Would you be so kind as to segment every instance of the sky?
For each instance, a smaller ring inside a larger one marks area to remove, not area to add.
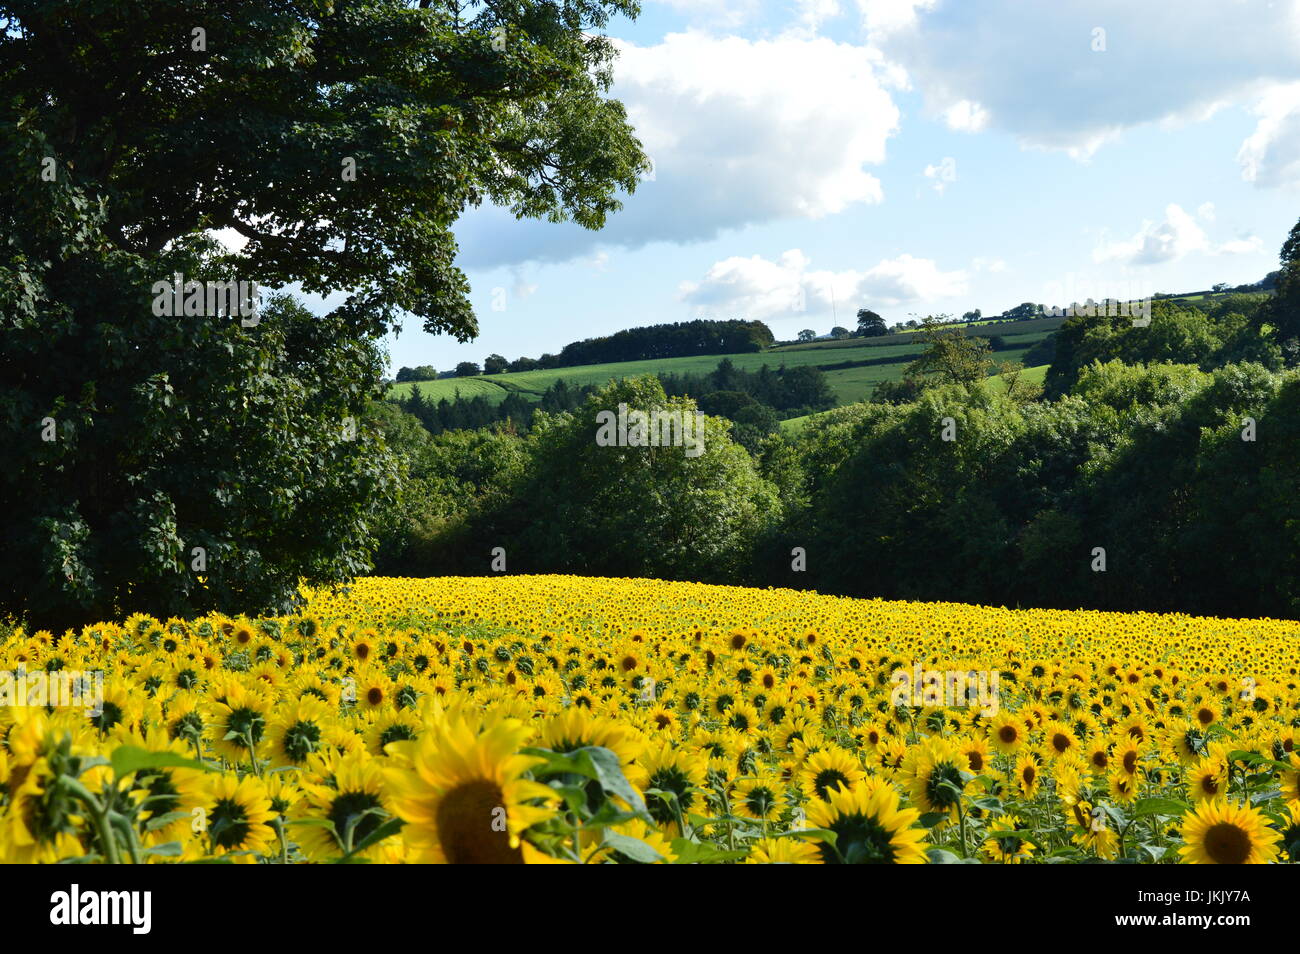
[[[1134,298],[1256,281],[1277,266],[1279,248],[1300,214],[1300,0],[785,0],[643,0],[641,17],[610,23],[620,50],[613,95],[623,102],[655,170],[598,233],[569,224],[522,221],[489,206],[465,214],[455,229],[482,333],[468,344],[425,333],[414,318],[388,343],[392,368],[430,364],[440,371],[493,354],[535,357],[577,340],[635,326],[702,318],[763,320],[779,338],[855,324],[856,310],[870,307],[892,324],[928,314],[996,313],[1024,301],[1063,305],[1093,297]]]

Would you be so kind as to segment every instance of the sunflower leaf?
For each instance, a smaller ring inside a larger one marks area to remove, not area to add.
[[[1133,810],[1136,817],[1151,815],[1182,816],[1190,810],[1190,806],[1183,802],[1170,798],[1152,797],[1137,800]]]
[[[211,771],[211,766],[185,757],[171,751],[161,751],[153,752],[134,746],[120,746],[111,754],[111,763],[117,778],[146,769],[171,768],[187,768],[202,771]]]
[[[647,843],[639,839],[606,830],[604,834],[605,843],[618,853],[637,863],[650,864],[664,861],[663,856]]]

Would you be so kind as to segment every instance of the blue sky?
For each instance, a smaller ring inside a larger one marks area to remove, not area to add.
[[[1112,294],[1130,297],[1257,280],[1276,266],[1278,249],[1300,210],[1300,0],[1196,0],[1138,4],[1105,0],[741,0],[646,0],[638,22],[616,21],[609,31],[622,45],[615,84],[656,171],[599,234],[568,225],[518,221],[496,209],[475,210],[456,228],[482,334],[469,344],[423,333],[414,320],[390,344],[392,366],[428,364],[442,370],[492,354],[536,356],[575,340],[632,326],[697,318],[759,318],[780,337],[852,323],[857,308],[870,306],[893,324],[914,315],[1001,310],[1025,300],[1055,304]]]

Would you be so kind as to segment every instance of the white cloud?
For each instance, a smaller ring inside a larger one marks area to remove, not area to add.
[[[233,228],[228,227],[217,230],[208,230],[208,234],[215,239],[231,254],[239,254],[250,241],[240,232]]]
[[[857,0],[864,28],[874,38],[910,28],[916,24],[918,11],[934,9],[939,0]]]
[[[924,171],[924,176],[932,180],[934,189],[941,194],[949,184],[957,180],[956,163],[952,157],[946,157],[935,165],[927,165]]]
[[[504,210],[481,210],[466,216],[456,228],[466,267],[481,267],[530,259],[565,260],[588,252],[597,244],[636,247],[658,239],[678,242],[711,239],[726,229],[790,218],[820,218],[856,205],[879,203],[884,198],[880,181],[863,167],[884,162],[887,140],[898,130],[899,112],[879,74],[880,58],[864,47],[787,35],[760,41],[690,32],[671,34],[654,47],[621,43],[614,94],[625,103],[634,128],[655,165],[654,181],[644,182],[599,235],[578,228],[517,221]]]
[[[718,28],[732,28],[740,26],[753,18],[759,9],[758,0],[652,0],[656,4],[666,6],[683,15],[687,16],[694,22]]]
[[[999,258],[995,258],[975,257],[972,262],[972,268],[976,271],[985,271],[991,273],[1004,273],[1007,269],[1007,265],[1005,261]]]
[[[1208,223],[1213,223],[1216,218],[1216,208],[1214,202],[1208,201],[1198,206],[1197,213],[1197,217]]]
[[[729,258],[715,263],[699,282],[683,282],[679,287],[679,299],[695,307],[696,313],[712,315],[740,315],[759,320],[795,317],[803,313],[829,313],[834,309],[846,315],[855,313],[857,307],[891,307],[961,295],[967,292],[967,277],[964,271],[942,272],[933,260],[917,258],[907,254],[887,259],[866,270],[810,270],[808,257],[798,248],[784,252],[777,262],[758,256]]]
[[[1293,189],[1300,185],[1300,83],[1278,85],[1263,94],[1252,112],[1259,118],[1255,130],[1241,145],[1237,157],[1242,169],[1242,178],[1261,187],[1279,187]]]
[[[1134,125],[1199,121],[1226,104],[1249,102],[1270,86],[1300,79],[1300,0],[1180,0],[1176,3],[1135,3],[1130,0],[1060,0],[1017,3],[1012,10],[1005,0],[859,0],[870,41],[906,72],[932,112],[953,128],[993,128],[1017,136],[1024,145],[1062,150],[1084,158]],[[1105,29],[1105,51],[1094,51],[1093,30]]]
[[[1130,238],[1110,242],[1104,241],[1094,249],[1093,260],[1098,263],[1117,262],[1126,265],[1153,265],[1176,261],[1194,253],[1217,255],[1245,254],[1262,250],[1262,241],[1257,237],[1252,236],[1215,244],[1189,213],[1175,202],[1166,207],[1164,219],[1160,222],[1144,221],[1140,229]]]
[[[978,132],[982,130],[988,125],[989,113],[980,104],[967,100],[959,100],[947,108],[943,114],[945,123],[953,130],[964,132]]]

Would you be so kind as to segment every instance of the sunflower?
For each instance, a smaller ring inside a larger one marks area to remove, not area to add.
[[[525,774],[539,759],[517,754],[532,730],[515,719],[498,718],[481,725],[472,713],[446,712],[429,725],[418,740],[392,744],[406,764],[385,770],[394,813],[406,823],[401,832],[412,863],[490,864],[495,863],[548,863],[548,859],[521,837],[526,828],[551,816],[552,789],[525,778]]]
[[[1053,720],[1044,725],[1042,749],[1044,755],[1051,759],[1055,759],[1078,750],[1079,742],[1073,730],[1067,725],[1061,721]]]
[[[1281,793],[1284,801],[1290,805],[1300,805],[1300,756],[1292,752],[1289,757],[1291,768],[1281,773]]]
[[[900,781],[906,788],[913,804],[921,811],[928,813],[940,813],[955,817],[960,799],[972,780],[968,767],[968,759],[950,741],[932,736],[910,749],[900,769]]]
[[[849,788],[865,779],[865,775],[856,756],[845,750],[834,747],[811,754],[803,764],[799,772],[799,782],[804,795],[809,799],[827,800],[831,791],[839,787]]]
[[[294,807],[291,822],[307,821],[311,824],[295,825],[293,836],[309,860],[319,862],[347,856],[370,860],[392,859],[391,847],[382,839],[358,851],[359,847],[380,829],[389,816],[382,771],[379,762],[363,750],[343,755],[334,765],[327,781],[304,781],[302,787],[303,796]],[[316,823],[329,822],[328,826]]]
[[[1131,778],[1137,774],[1141,766],[1142,759],[1141,742],[1137,739],[1130,736],[1121,736],[1112,755],[1112,763],[1116,771],[1124,774]]]
[[[399,710],[383,710],[371,715],[363,734],[366,748],[375,758],[384,755],[386,746],[393,742],[409,741],[417,738],[422,730],[422,724],[417,716],[408,709]]]
[[[1022,747],[1027,737],[1026,728],[1021,718],[1012,713],[1004,711],[995,716],[988,727],[988,738],[991,743],[1000,753],[1009,755],[1014,754]]]
[[[988,738],[979,736],[970,736],[961,742],[958,747],[962,755],[966,758],[968,771],[975,775],[983,774],[991,764]]]
[[[208,842],[211,854],[217,856],[232,855],[231,860],[237,863],[255,864],[258,856],[268,852],[275,835],[269,823],[274,817],[271,803],[262,780],[251,775],[239,779],[232,775],[212,773],[203,777],[203,782],[184,800],[186,807],[202,809],[193,815]]]
[[[706,778],[706,759],[661,743],[652,745],[642,757],[640,763],[648,789],[653,788],[673,795],[682,818],[696,805]],[[671,802],[661,797],[648,800],[647,808],[652,817],[676,837],[680,834],[677,822],[678,815]]]
[[[1281,839],[1279,847],[1280,852],[1284,852],[1287,858],[1293,863],[1300,861],[1300,803],[1292,802],[1287,805],[1286,815],[1279,828]]]
[[[1178,850],[1184,864],[1257,864],[1272,863],[1278,860],[1278,843],[1283,838],[1280,833],[1269,828],[1265,817],[1258,809],[1242,804],[1231,803],[1223,799],[1203,800],[1183,818],[1181,830],[1185,845]]]
[[[1070,812],[1081,829],[1071,836],[1071,842],[1084,850],[1093,852],[1100,860],[1107,861],[1114,860],[1118,854],[1118,835],[1107,826],[1105,813],[1097,811],[1090,801],[1080,800],[1070,807]]]
[[[312,695],[306,695],[282,704],[274,713],[267,727],[265,753],[273,767],[304,765],[310,756],[323,748],[326,727],[332,716],[329,705]]]
[[[729,803],[737,814],[759,821],[769,821],[779,816],[784,807],[782,801],[782,788],[772,775],[757,776],[738,780]]]
[[[1002,864],[1019,864],[1030,859],[1034,851],[1034,844],[1015,832],[1022,831],[1027,827],[1022,822],[1007,815],[1000,815],[990,824],[987,833],[988,837],[982,846],[983,853],[992,861]]]
[[[1041,773],[1035,756],[1029,753],[1024,753],[1018,758],[1014,770],[1014,780],[1022,795],[1026,798],[1031,800],[1036,796],[1041,779]]]
[[[1188,771],[1187,781],[1191,797],[1195,801],[1219,798],[1227,794],[1227,776],[1226,763],[1215,759],[1200,759],[1197,764]]]
[[[1112,763],[1110,751],[1112,743],[1109,739],[1099,737],[1090,741],[1083,749],[1083,759],[1091,773],[1095,775],[1105,775],[1111,767]]]
[[[1182,719],[1171,719],[1160,737],[1160,751],[1167,761],[1175,761],[1185,767],[1193,764],[1205,754],[1207,740],[1203,730]]]
[[[1138,778],[1119,769],[1111,771],[1108,777],[1108,789],[1112,800],[1121,804],[1131,804],[1136,801],[1139,788]]]
[[[205,723],[213,746],[221,756],[234,763],[251,760],[265,734],[268,714],[271,708],[271,700],[260,687],[248,686],[234,679],[226,682],[217,692],[205,715]]]
[[[755,842],[744,862],[746,864],[823,864],[822,849],[818,843],[804,840],[796,837],[768,837]]]
[[[898,793],[891,786],[858,784],[849,789],[839,788],[829,791],[829,801],[813,801],[808,808],[808,820],[814,827],[836,832],[836,844],[820,843],[822,862],[856,864],[924,864],[927,860],[922,844],[926,834],[925,830],[914,826],[920,815],[914,808],[900,809]]]

